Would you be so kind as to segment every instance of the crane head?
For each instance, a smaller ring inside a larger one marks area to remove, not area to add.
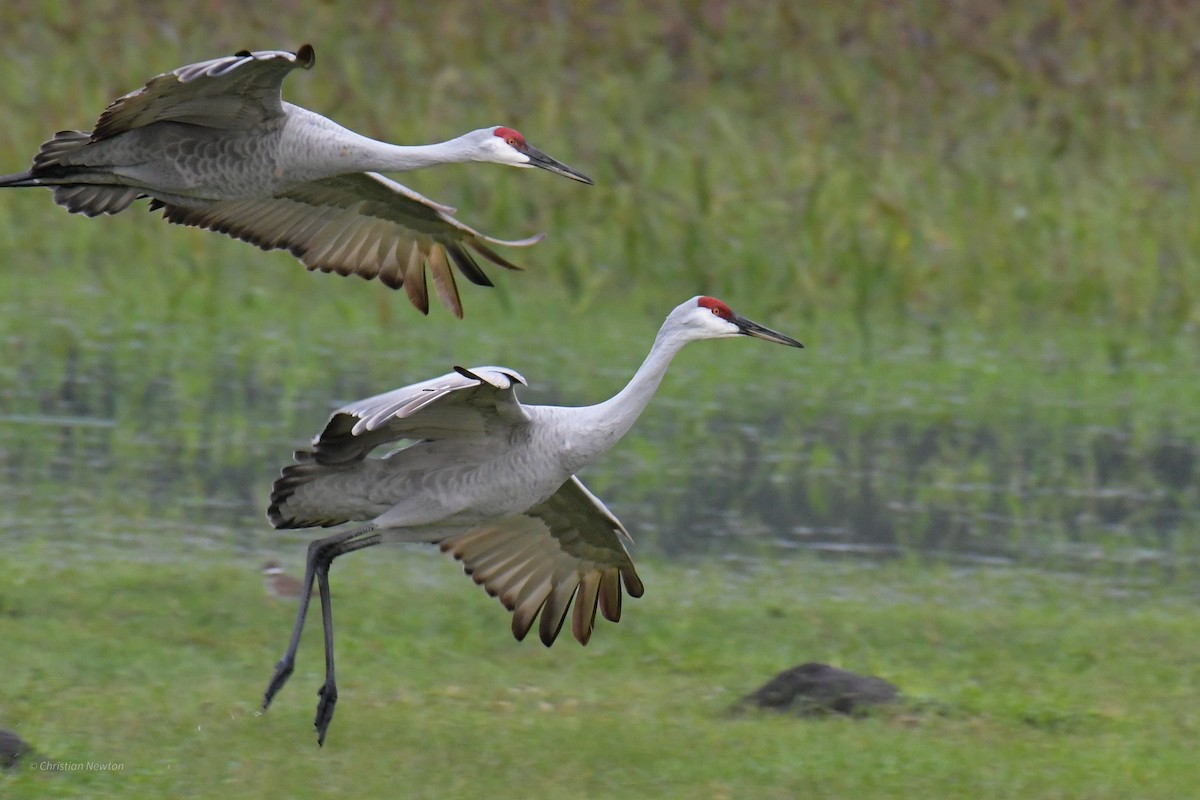
[[[498,126],[485,130],[488,134],[483,141],[483,147],[487,154],[487,160],[519,167],[537,167],[590,185],[594,182],[585,175],[569,166],[552,158],[526,142],[521,133],[509,127]]]
[[[723,301],[709,296],[697,296],[678,307],[668,318],[668,324],[674,319],[689,338],[699,339],[714,338],[727,338],[744,335],[794,347],[804,347],[799,341],[761,325],[737,314]]]

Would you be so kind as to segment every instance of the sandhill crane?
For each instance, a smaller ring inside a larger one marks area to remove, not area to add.
[[[377,173],[409,171],[440,164],[479,161],[544,169],[591,185],[589,177],[531,147],[516,129],[500,126],[479,129],[442,143],[416,146],[393,145],[359,135],[322,116],[281,100],[281,85],[292,69],[313,67],[315,50],[306,44],[295,53],[283,51],[240,52],[235,55],[184,66],[151,79],[144,87],[117,99],[104,110],[92,132],[61,131],[42,145],[29,172],[0,176],[0,187],[51,187],[57,204],[88,216],[119,213],[143,196],[170,222],[213,230],[270,249],[287,249],[309,269],[375,278],[392,288],[404,287],[413,305],[428,314],[427,264],[439,299],[459,318],[463,311],[451,264],[473,283],[492,286],[470,251],[499,267],[519,269],[492,249],[491,245],[529,246],[542,236],[509,242],[486,236],[455,219],[453,210]]]
[[[322,744],[337,701],[328,570],[338,556],[384,542],[431,542],[463,563],[466,573],[512,612],[512,634],[523,640],[540,611],[539,637],[547,647],[555,641],[573,600],[572,632],[581,645],[590,641],[597,607],[610,622],[620,620],[623,584],[630,596],[640,597],[644,591],[627,548],[632,539],[617,518],[574,476],[578,470],[604,453],[630,429],[657,389],[674,355],[690,341],[745,335],[800,348],[797,341],[737,315],[720,300],[699,295],[681,304],[667,316],[645,361],[624,389],[606,402],[584,407],[522,405],[514,388],[526,382],[518,372],[502,367],[456,368],[452,373],[350,404],[334,413],[309,450],[299,451],[274,484],[268,516],[275,528],[326,527],[357,520],[372,521],[310,543],[304,581],[310,592],[315,578],[321,599],[327,669],[314,724]],[[264,710],[291,675],[310,598],[303,590],[289,645],[264,694]],[[413,442],[380,458],[367,458],[371,450],[405,440]]]

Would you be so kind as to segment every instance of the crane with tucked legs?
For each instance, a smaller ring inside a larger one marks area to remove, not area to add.
[[[541,235],[513,242],[492,238],[460,222],[451,209],[377,173],[410,171],[434,165],[478,161],[539,168],[591,185],[589,177],[537,150],[512,128],[492,125],[437,144],[408,146],[390,144],[359,135],[318,114],[281,100],[282,82],[293,69],[313,67],[315,52],[308,44],[295,51],[249,51],[181,67],[110,103],[91,132],[61,131],[43,143],[28,172],[0,176],[0,187],[50,187],[58,204],[87,216],[119,213],[144,196],[169,222],[217,231],[268,249],[286,249],[309,269],[378,279],[391,288],[404,287],[411,302],[423,313],[428,313],[426,266],[439,299],[459,318],[463,309],[451,266],[476,285],[492,286],[471,252],[507,270],[519,268],[492,249],[492,245],[520,247],[536,244]]]
[[[701,295],[680,304],[666,318],[645,361],[625,388],[606,402],[584,407],[523,405],[514,390],[526,382],[518,372],[500,367],[455,368],[453,373],[349,404],[334,413],[309,450],[299,451],[274,484],[268,516],[275,528],[306,528],[362,520],[371,521],[310,543],[298,612],[289,644],[263,696],[265,710],[292,673],[314,580],[321,600],[326,670],[315,719],[319,743],[323,743],[337,700],[329,578],[330,564],[341,555],[386,542],[430,542],[463,563],[466,573],[512,612],[512,634],[521,641],[539,616],[538,635],[547,647],[554,642],[574,602],[570,630],[582,645],[592,637],[596,611],[615,623],[621,616],[622,588],[636,598],[644,592],[628,549],[632,539],[620,522],[574,474],[610,449],[633,425],[654,394],[675,354],[689,341],[746,336],[799,348],[802,343],[735,314],[724,302]],[[380,458],[367,458],[374,449],[410,442]]]

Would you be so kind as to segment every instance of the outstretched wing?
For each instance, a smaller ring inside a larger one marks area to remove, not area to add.
[[[199,207],[185,207],[154,200],[150,208],[164,208],[164,217],[171,222],[218,231],[268,249],[287,249],[310,269],[376,279],[393,288],[404,287],[411,302],[423,313],[428,313],[427,266],[439,299],[458,317],[462,316],[461,302],[451,266],[457,267],[468,280],[479,285],[493,285],[471,255],[472,250],[493,264],[515,270],[520,268],[497,254],[489,245],[528,246],[540,241],[541,236],[510,242],[489,237],[456,220],[451,210],[394,181],[376,173],[354,173],[303,183],[275,197],[255,197],[217,202]]]
[[[322,465],[343,465],[364,459],[370,451],[383,444],[405,439],[424,440],[480,438],[507,436],[507,430],[528,422],[528,416],[513,391],[516,384],[526,385],[524,378],[515,371],[501,367],[483,366],[468,370],[460,367],[446,375],[352,403],[334,413],[323,431],[313,442],[312,459]]]
[[[92,140],[106,139],[159,121],[172,121],[216,128],[244,130],[259,128],[283,116],[281,85],[288,73],[297,68],[311,68],[315,60],[314,49],[306,43],[295,53],[284,51],[241,52],[235,55],[191,64],[153,78],[142,88],[120,97],[109,105],[101,115],[92,133]]]
[[[523,514],[506,516],[440,542],[441,549],[463,562],[465,571],[492,596],[496,596],[513,613],[512,630],[517,640],[523,640],[540,611],[539,638],[548,647],[555,641],[574,599],[572,633],[581,644],[587,644],[593,631],[597,606],[605,618],[616,623],[621,616],[622,584],[631,597],[640,597],[644,592],[627,547],[633,541],[621,523],[574,475],[549,498]]]

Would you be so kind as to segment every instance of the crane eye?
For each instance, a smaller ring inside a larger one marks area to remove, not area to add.
[[[513,148],[517,148],[518,144],[517,140],[513,137],[509,137],[506,139],[506,143]]]
[[[698,299],[700,307],[709,309],[715,315],[724,320],[731,320],[733,315],[729,307],[720,301],[710,297],[702,297]]]

